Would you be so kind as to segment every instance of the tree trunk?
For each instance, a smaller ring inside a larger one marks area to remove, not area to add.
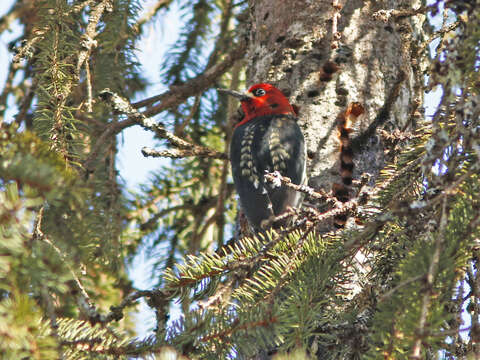
[[[298,110],[299,123],[306,139],[308,164],[307,171],[310,186],[318,190],[331,191],[333,184],[340,182],[339,163],[339,144],[336,119],[353,102],[359,102],[366,111],[353,126],[354,131],[351,135],[354,154],[354,180],[359,180],[363,173],[369,176],[368,186],[373,187],[380,172],[388,159],[388,150],[378,130],[382,129],[389,133],[414,128],[423,99],[422,80],[412,39],[418,40],[423,34],[421,27],[425,16],[392,19],[395,21],[384,21],[373,14],[383,9],[411,9],[420,7],[420,1],[322,1],[288,0],[277,1],[261,0],[250,1],[252,27],[247,58],[247,85],[262,82],[271,83],[281,89]],[[354,342],[362,343],[361,334],[354,334],[346,341],[338,340],[339,348],[326,350],[319,347],[316,353],[319,358],[349,358],[347,347]],[[352,282],[349,296],[357,306],[369,306],[361,299],[362,285],[366,279],[357,274]],[[357,256],[359,274],[366,274],[368,270],[361,256]],[[274,351],[267,349],[258,355],[257,359],[267,359]],[[332,230],[332,224],[321,225],[320,231]],[[314,203],[321,212],[326,209],[326,204]],[[355,226],[352,219],[347,226]],[[350,195],[355,196],[353,189]]]
[[[388,131],[411,127],[422,99],[422,94],[418,92],[421,80],[413,64],[415,57],[409,40],[421,36],[420,24],[404,18],[396,23],[386,23],[372,17],[377,10],[419,7],[419,1],[385,1],[379,2],[351,1],[322,1],[284,0],[280,2],[262,0],[250,2],[252,25],[249,48],[247,83],[270,82],[280,88],[299,109],[299,121],[307,143],[309,186],[330,192],[333,183],[339,182],[339,149],[336,130],[336,117],[352,102],[358,102],[365,108],[365,113],[354,126],[354,179],[365,173],[372,175],[371,186],[385,163],[384,144],[376,129],[383,128]],[[337,73],[331,74],[332,62],[340,67]]]

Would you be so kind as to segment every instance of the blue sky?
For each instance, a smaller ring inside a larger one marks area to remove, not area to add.
[[[167,89],[161,84],[159,75],[160,63],[168,46],[175,41],[178,35],[179,23],[178,11],[173,11],[167,16],[159,16],[157,20],[147,26],[145,33],[141,40],[137,45],[138,49],[137,55],[145,78],[151,83],[146,92],[138,95],[138,100],[157,94]],[[148,173],[156,167],[161,160],[143,157],[140,151],[143,146],[155,146],[151,133],[144,130],[137,125],[124,131],[119,137],[121,149],[118,159],[119,169],[122,177],[130,188],[135,188],[138,184],[147,180]],[[7,74],[8,64],[13,56],[8,50],[8,43],[18,37],[22,32],[17,22],[11,28],[0,35],[0,85],[3,89]],[[6,13],[12,6],[15,0],[0,0],[0,16]],[[144,9],[148,9],[157,1],[153,0],[143,0],[142,4]],[[6,115],[7,119],[15,115],[17,109],[11,105]]]

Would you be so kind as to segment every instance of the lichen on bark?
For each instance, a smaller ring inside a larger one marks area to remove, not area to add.
[[[281,89],[299,110],[299,123],[306,139],[307,148],[309,185],[330,192],[333,183],[339,182],[338,147],[335,119],[351,102],[360,102],[365,109],[365,113],[354,126],[355,162],[354,180],[366,173],[371,175],[370,186],[374,183],[385,162],[384,156],[385,146],[376,130],[383,128],[388,131],[411,129],[413,111],[420,106],[418,95],[418,70],[412,67],[413,50],[410,42],[422,36],[421,26],[426,17],[421,15],[414,19],[406,18],[396,22],[385,23],[374,18],[372,14],[381,9],[411,8],[420,5],[420,1],[341,1],[332,6],[332,1],[285,0],[279,2],[261,0],[249,2],[251,23],[250,39],[247,57],[247,83],[270,82]],[[324,76],[324,65],[331,61],[339,66],[339,71],[329,77]],[[333,16],[337,16],[336,35],[332,35]]]

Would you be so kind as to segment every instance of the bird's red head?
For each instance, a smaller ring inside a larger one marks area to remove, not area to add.
[[[296,115],[294,110],[288,100],[281,91],[272,85],[264,83],[252,85],[246,93],[239,93],[234,91],[219,89],[220,91],[236,97],[241,101],[241,105],[245,115],[241,122],[240,122],[235,126],[239,126],[259,116],[279,114],[289,114]]]

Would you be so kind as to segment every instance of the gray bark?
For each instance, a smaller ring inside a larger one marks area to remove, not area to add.
[[[339,146],[336,127],[336,117],[352,102],[360,102],[366,111],[354,126],[353,140],[355,169],[353,178],[358,180],[363,173],[371,174],[370,186],[374,186],[380,171],[386,164],[386,148],[378,130],[383,129],[389,132],[397,130],[409,130],[414,127],[417,117],[422,116],[420,109],[423,101],[422,78],[416,45],[423,35],[422,25],[425,20],[423,15],[405,18],[398,18],[385,22],[373,17],[374,12],[384,9],[414,9],[422,4],[418,1],[341,1],[342,9],[335,11],[331,1],[285,0],[250,0],[251,32],[247,60],[247,85],[266,81],[276,86],[299,108],[299,123],[306,139],[308,163],[307,170],[310,186],[330,192],[333,184],[340,182],[339,171]],[[341,358],[350,352],[340,349],[350,345],[340,341],[339,349],[317,352],[318,358]],[[329,80],[325,79],[324,64],[335,62],[340,68]],[[352,300],[357,304],[363,301],[353,299],[362,289],[358,278],[356,283],[352,284]],[[337,26],[338,43],[332,35],[332,24],[335,13],[339,14]],[[266,359],[271,351],[265,350],[257,359]],[[324,209],[324,204],[316,204],[318,208]]]
[[[364,173],[372,174],[371,186],[385,163],[383,142],[375,129],[382,128],[391,131],[410,127],[422,99],[418,73],[412,64],[412,59],[415,55],[410,41],[417,38],[421,32],[419,24],[424,20],[410,18],[388,23],[372,18],[373,13],[382,9],[415,8],[421,4],[417,1],[339,1],[343,7],[339,12],[337,31],[339,35],[338,48],[332,49],[332,23],[335,10],[330,1],[284,0],[279,1],[263,0],[250,0],[252,28],[250,32],[247,83],[269,82],[280,88],[299,109],[299,123],[305,136],[307,147],[309,184],[315,188],[330,191],[333,183],[339,182],[339,161],[336,117],[351,102],[360,102],[367,111],[354,126],[355,162],[354,180]],[[323,66],[329,61],[333,61],[341,67],[329,82],[324,80]]]

